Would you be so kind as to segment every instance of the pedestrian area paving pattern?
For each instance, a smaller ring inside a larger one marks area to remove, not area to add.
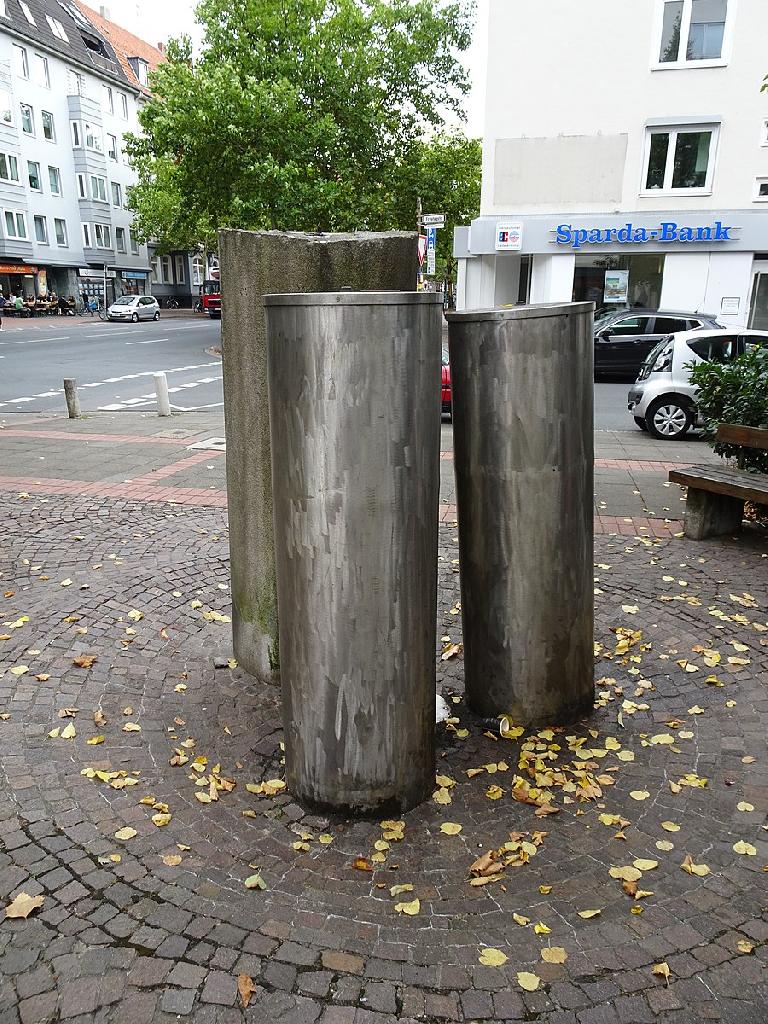
[[[438,681],[455,716],[439,726],[435,797],[397,821],[356,821],[307,815],[284,789],[279,694],[246,676],[231,658],[225,509],[72,489],[68,494],[12,487],[0,493],[0,906],[29,916],[0,918],[0,1022],[256,1022],[347,1024],[523,1020],[562,1024],[722,1021],[744,1024],[768,1018],[767,817],[768,553],[763,536],[748,529],[740,539],[698,543],[671,537],[601,535],[595,544],[596,704],[592,717],[571,727],[499,734],[464,708],[456,529],[446,520],[440,532]],[[201,434],[168,427],[155,442],[171,454],[158,468],[218,455],[186,450]],[[125,449],[151,456],[139,432]],[[97,447],[105,427],[85,423]]]

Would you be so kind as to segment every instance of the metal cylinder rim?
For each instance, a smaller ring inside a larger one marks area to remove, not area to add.
[[[446,317],[449,323],[466,323],[492,321],[536,319],[548,317],[593,313],[595,309],[595,302],[577,302],[536,304],[507,308],[488,308],[447,312]]]
[[[300,307],[323,306],[353,306],[442,305],[442,297],[439,293],[422,292],[372,291],[366,292],[340,292],[296,293],[286,293],[268,294],[263,297],[264,305],[270,307],[293,306]]]

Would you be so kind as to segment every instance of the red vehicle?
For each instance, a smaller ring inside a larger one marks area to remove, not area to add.
[[[201,299],[203,311],[207,313],[210,318],[221,318],[221,310],[222,306],[221,295],[221,284],[219,280],[205,280],[202,290]]]
[[[444,350],[442,354],[442,376],[441,383],[442,405],[442,413],[452,417],[452,397],[451,372],[448,352]]]

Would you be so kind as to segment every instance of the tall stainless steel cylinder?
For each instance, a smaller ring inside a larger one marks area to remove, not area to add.
[[[441,309],[439,296],[425,293],[335,293],[265,296],[281,676],[288,789],[310,806],[366,812],[414,807],[433,791],[436,666],[437,536],[439,498]]]
[[[591,708],[594,690],[593,673],[593,303],[572,303],[448,314],[453,401],[454,456],[458,507],[465,682],[469,706],[485,716],[507,713],[518,724],[554,724],[572,719]]]

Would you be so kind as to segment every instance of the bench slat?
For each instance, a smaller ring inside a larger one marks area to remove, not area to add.
[[[719,442],[732,444],[755,449],[768,450],[768,429],[731,424],[719,424],[716,439]]]
[[[733,468],[712,466],[700,466],[682,470],[672,470],[669,474],[669,480],[687,487],[740,498],[759,503],[766,503],[768,499],[768,476],[761,474],[755,474]]]

